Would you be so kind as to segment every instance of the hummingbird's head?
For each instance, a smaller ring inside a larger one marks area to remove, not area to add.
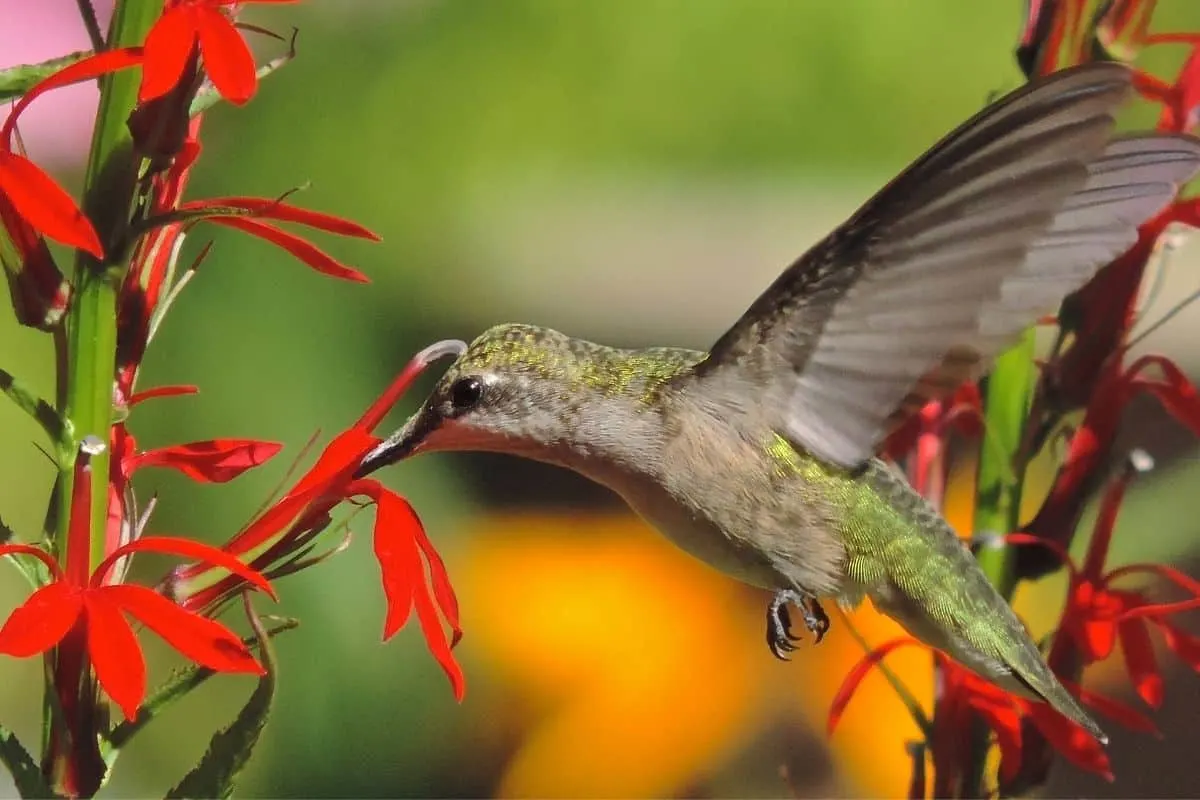
[[[357,474],[362,476],[413,455],[425,452],[464,450],[524,453],[545,448],[561,437],[565,424],[563,415],[575,406],[567,395],[567,377],[578,360],[577,341],[555,331],[528,325],[506,324],[493,327],[475,339],[445,372],[419,410],[395,433],[366,455]]]

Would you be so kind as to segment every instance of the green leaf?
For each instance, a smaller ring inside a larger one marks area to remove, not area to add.
[[[0,368],[0,390],[5,394],[20,408],[38,422],[53,442],[57,444],[61,442],[64,430],[63,420],[53,406],[38,396],[10,373]]]
[[[135,720],[125,720],[118,724],[102,739],[102,751],[110,767],[123,747],[150,722],[162,714],[169,706],[201,685],[216,673],[212,670],[193,665],[175,671],[166,682],[151,694],[143,703]],[[285,618],[278,621],[274,626],[262,632],[267,640],[283,632],[299,627],[299,619]],[[257,634],[241,640],[248,646],[258,646],[262,638]]]
[[[267,723],[275,688],[276,663],[269,636],[252,608],[248,593],[243,595],[246,612],[259,641],[260,656],[266,672],[247,703],[230,726],[214,734],[207,751],[200,761],[166,796],[170,798],[227,798],[231,796],[236,778],[248,761]]]
[[[22,798],[44,798],[57,797],[46,782],[41,770],[14,734],[0,724],[0,758],[9,771]]]
[[[22,96],[37,83],[54,73],[92,55],[92,51],[77,51],[62,57],[34,64],[17,65],[0,71],[0,102],[5,102]]]

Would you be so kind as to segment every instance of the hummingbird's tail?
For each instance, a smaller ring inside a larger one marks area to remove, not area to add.
[[[865,478],[878,493],[887,497],[894,512],[886,522],[895,528],[883,536],[866,538],[846,537],[850,574],[879,609],[905,627],[912,635],[1004,689],[1028,698],[1043,701],[1085,729],[1101,743],[1107,743],[1107,736],[1052,672],[1023,624],[984,573],[973,555],[936,511],[910,487],[904,477],[880,461],[872,461]]]

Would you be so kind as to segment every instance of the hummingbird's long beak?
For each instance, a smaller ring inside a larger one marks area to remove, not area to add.
[[[395,463],[411,454],[424,438],[441,423],[441,417],[426,404],[410,418],[401,429],[383,441],[364,456],[354,477],[361,478],[385,466]],[[369,426],[373,428],[386,411],[409,386],[414,378],[427,368],[433,361],[445,357],[460,357],[467,349],[467,344],[460,340],[443,340],[427,347],[412,358],[392,387],[376,404],[385,403],[383,409]],[[367,415],[374,413],[374,408]]]
[[[428,407],[424,407],[416,413],[397,431],[367,453],[363,458],[354,476],[356,479],[364,477],[383,467],[393,464],[413,454],[414,450],[420,445],[424,438],[441,424],[441,417]]]

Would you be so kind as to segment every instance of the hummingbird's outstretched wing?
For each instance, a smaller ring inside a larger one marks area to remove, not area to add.
[[[910,413],[976,375],[1040,315],[1054,311],[1063,298],[1136,241],[1136,227],[1161,210],[1200,167],[1200,140],[1181,135],[1141,135],[1110,141],[1113,113],[1131,87],[1130,70],[1116,63],[1098,63],[1063,71],[1028,85],[989,106],[938,143],[864,205],[850,219],[791,265],[719,341],[693,374],[711,389],[709,396],[744,406],[746,385],[765,388],[752,402],[779,416],[774,426],[794,443],[826,461],[852,468],[872,456],[887,433]]]

